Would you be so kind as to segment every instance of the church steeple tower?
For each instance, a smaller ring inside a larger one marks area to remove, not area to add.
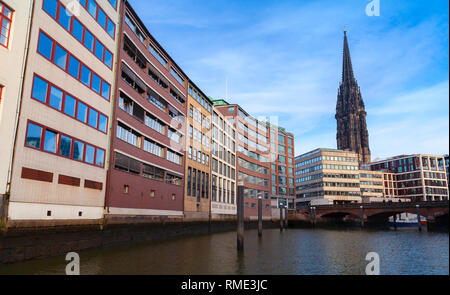
[[[354,76],[348,43],[346,30],[344,28],[344,42],[343,57],[342,80],[339,89],[336,111],[337,129],[337,143],[338,149],[352,151],[359,154],[360,163],[369,163],[371,159],[369,144],[369,139],[366,121],[366,115],[365,108],[360,89]]]

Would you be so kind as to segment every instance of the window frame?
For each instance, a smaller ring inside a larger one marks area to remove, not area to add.
[[[109,119],[107,115],[101,112],[97,109],[91,106],[70,93],[66,91],[42,77],[34,73],[32,83],[32,88],[30,96],[31,99],[45,105],[50,108],[59,112],[70,118],[75,120],[96,130],[105,134],[107,134]],[[46,91],[45,102],[42,101],[37,98],[33,97],[33,92],[35,85],[35,77],[47,83],[47,87]],[[50,96],[52,87],[62,92],[61,110],[57,109],[50,105]],[[65,112],[66,100],[67,95],[75,100],[74,113],[73,117]],[[86,117],[86,123],[78,119],[78,104],[80,103],[85,104],[87,108]],[[88,124],[89,120],[90,110],[97,112],[97,129]],[[106,126],[105,131],[99,129],[101,116],[104,116],[106,119]]]
[[[74,38],[84,47],[89,51],[100,61],[108,68],[112,71],[113,67],[114,54],[109,50],[107,48],[92,32],[88,30],[86,26],[76,17],[74,15],[70,16],[69,29],[63,26],[60,22],[61,11],[61,7],[68,11],[66,7],[59,1],[61,0],[56,0],[57,5],[56,10],[56,15],[55,19],[49,12],[47,12],[44,8],[45,1],[50,1],[48,0],[44,0],[42,3],[42,10]],[[74,34],[74,19],[81,25],[82,29],[82,40],[80,41]],[[85,45],[86,31],[93,36],[93,46],[92,50]],[[96,53],[96,47],[98,41],[103,47],[103,51],[102,58],[99,58]],[[111,61],[111,65],[106,64],[106,56],[108,51],[112,57]]]
[[[58,131],[55,129],[51,128],[32,120],[27,120],[27,123],[25,133],[24,147],[39,151],[59,157],[96,167],[104,169],[105,167],[106,154],[106,150],[95,145],[91,144],[62,132]],[[27,145],[27,137],[30,123],[42,128],[41,133],[40,146],[41,147],[37,148]],[[55,153],[47,151],[44,148],[46,130],[47,131],[56,133],[56,138],[57,144]],[[61,137],[64,136],[71,139],[70,157],[64,156],[61,153]],[[76,141],[77,141],[83,144],[83,160],[78,160],[73,158],[74,150],[74,146]],[[94,147],[94,160],[93,164],[86,162],[86,148],[88,145]],[[104,154],[102,166],[96,165],[97,154],[97,150],[101,150]]]
[[[0,35],[1,33],[1,29],[3,22],[3,21],[5,18],[8,22],[9,20],[9,25],[8,32],[6,38],[6,45],[0,43],[0,46],[5,47],[3,48],[9,49],[9,47],[11,32],[12,22],[14,14],[15,11],[12,9],[2,1],[0,1],[0,2],[3,6],[3,7],[0,12]],[[4,11],[5,7],[11,12],[11,17],[9,18],[4,15]]]
[[[100,6],[95,0],[90,0],[96,4],[96,16],[94,17],[89,11],[88,6],[88,2],[89,0],[77,0],[80,4],[86,11],[97,23],[107,34],[109,36],[114,40],[115,40],[116,36],[117,24],[113,22],[113,21],[109,16]],[[103,26],[99,23],[98,18],[99,12],[98,14],[99,9],[103,11],[103,12],[106,16],[106,19],[105,26]],[[108,32],[108,18],[114,25],[114,33],[112,37]],[[116,8],[113,9],[117,10],[117,7]],[[116,6],[117,6],[117,2],[116,1]],[[111,6],[113,5],[110,2]],[[82,1],[83,3],[80,2]]]
[[[40,29],[39,32],[36,53],[55,65],[73,78],[80,82],[83,85],[87,87],[92,91],[104,99],[110,102],[111,96],[111,86],[108,82],[95,72],[78,58],[54,39],[50,37],[47,33]],[[44,53],[39,52],[39,47],[41,40],[41,34],[45,35],[46,37],[52,41],[50,59],[42,54]],[[67,53],[66,64],[65,68],[63,70],[55,61],[55,53],[57,45]],[[69,73],[69,63],[70,57],[72,57],[80,62],[80,70],[79,68],[80,74],[78,79]],[[91,72],[89,80],[89,86],[82,81],[82,70],[83,66]],[[93,87],[93,79],[95,73],[100,79],[100,88],[99,92],[95,91]],[[108,85],[108,97],[103,96],[103,90],[104,84]]]

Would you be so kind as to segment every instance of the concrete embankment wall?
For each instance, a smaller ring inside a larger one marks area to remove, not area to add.
[[[182,219],[174,220],[157,218],[152,220],[134,217],[125,219],[117,218],[111,218],[103,224],[99,221],[85,221],[84,224],[60,225],[56,222],[48,222],[44,224],[37,222],[20,223],[4,229],[0,235],[0,263],[12,263],[26,260],[39,259],[66,254],[73,251],[75,252],[93,248],[110,247],[138,243],[144,243],[182,237],[232,231],[236,230],[236,220],[202,221],[187,221]],[[279,222],[267,220],[263,224],[264,228],[271,228],[279,226]],[[257,229],[257,222],[247,220],[245,228],[250,229]]]

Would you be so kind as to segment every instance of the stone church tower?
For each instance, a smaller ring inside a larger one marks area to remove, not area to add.
[[[366,116],[365,107],[359,87],[353,73],[346,32],[344,31],[343,69],[342,72],[342,81],[339,88],[336,111],[337,129],[337,149],[351,151],[358,153],[360,163],[370,163],[371,159],[371,155],[369,147],[369,139],[366,121]]]

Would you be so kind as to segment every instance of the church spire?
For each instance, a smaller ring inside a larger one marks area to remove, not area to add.
[[[352,85],[356,83],[353,72],[348,43],[345,26],[344,28],[344,40],[343,59],[342,80],[343,84],[347,83],[350,85]]]
[[[339,88],[336,110],[337,130],[337,143],[338,149],[343,150],[352,151],[358,153],[360,163],[369,163],[371,158],[369,144],[369,136],[367,128],[365,107],[359,87],[354,77],[346,32],[344,28],[343,70],[342,68],[342,81]]]

